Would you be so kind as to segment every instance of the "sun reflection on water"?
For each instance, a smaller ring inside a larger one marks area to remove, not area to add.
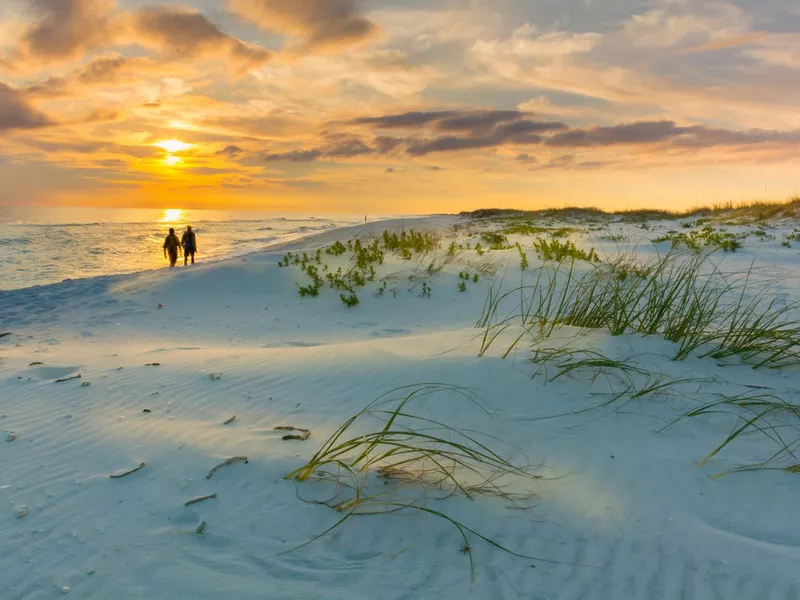
[[[173,223],[181,220],[183,216],[183,209],[165,209],[162,217],[158,222],[167,223]]]

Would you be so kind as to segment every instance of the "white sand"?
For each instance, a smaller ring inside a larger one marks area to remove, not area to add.
[[[673,395],[647,398],[626,407],[547,421],[538,418],[595,407],[605,384],[580,375],[546,383],[523,347],[510,360],[500,360],[500,346],[478,359],[474,325],[485,302],[488,279],[458,292],[459,264],[450,265],[432,281],[432,297],[423,299],[402,276],[394,280],[398,296],[360,293],[361,305],[348,310],[330,289],[317,298],[300,299],[295,284],[309,280],[298,268],[277,268],[284,248],[238,259],[177,270],[70,282],[0,295],[0,351],[0,599],[9,600],[54,598],[65,593],[80,599],[458,599],[800,599],[800,477],[775,470],[710,479],[712,475],[768,456],[773,447],[761,436],[733,445],[702,467],[697,463],[728,435],[736,422],[721,414],[684,422],[660,434],[656,431],[714,393],[736,394],[755,384],[797,403],[797,370],[765,371],[743,366],[718,367],[710,358],[671,362],[672,345],[657,337],[592,335],[580,342],[617,356],[632,356],[675,377],[706,379],[677,387]],[[495,420],[444,398],[425,409],[456,427],[476,429],[505,441],[559,479],[536,483],[537,506],[520,512],[498,498],[428,500],[429,504],[515,551],[564,564],[519,559],[471,537],[474,583],[458,531],[440,518],[412,513],[354,518],[316,542],[288,554],[280,554],[327,530],[341,514],[297,499],[313,496],[313,482],[296,485],[282,478],[303,463],[341,423],[379,395],[402,385],[438,381],[473,388],[497,411]],[[780,293],[798,300],[797,249],[780,248],[781,226],[773,240],[748,239],[744,249],[725,258],[727,269],[747,269],[755,259],[759,272],[786,276]],[[512,283],[521,280],[516,249],[488,254],[503,265],[497,275]],[[291,249],[310,248],[353,236],[361,226],[293,242]],[[312,429],[309,441],[281,441],[280,424]],[[404,225],[448,230],[461,219],[436,217]],[[378,276],[408,272],[409,264],[390,256]],[[206,480],[210,468],[235,455],[250,461],[227,466]],[[646,233],[630,224],[611,227],[640,241]],[[590,239],[584,243],[613,254],[619,245]],[[108,477],[145,462],[147,467],[120,480]],[[211,494],[218,497],[185,508],[184,501]],[[376,233],[399,225],[390,221],[367,226]],[[82,378],[56,384],[54,380],[80,373]],[[641,241],[639,252],[653,254],[652,245]],[[192,534],[203,520],[208,524],[203,535]]]

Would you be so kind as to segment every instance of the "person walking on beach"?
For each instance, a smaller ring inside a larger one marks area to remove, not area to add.
[[[181,239],[181,244],[183,248],[184,258],[184,265],[187,265],[191,254],[191,263],[195,264],[195,254],[197,251],[197,247],[196,236],[192,229],[192,225],[188,225]]]
[[[175,267],[178,259],[178,255],[181,244],[175,233],[174,228],[170,228],[169,233],[165,239],[163,246],[165,259],[169,254],[170,268]]]

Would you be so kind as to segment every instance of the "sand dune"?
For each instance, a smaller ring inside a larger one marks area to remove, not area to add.
[[[286,251],[309,250],[360,234],[365,239],[399,222],[326,232],[255,255],[187,269],[76,281],[0,294],[0,330],[12,333],[0,340],[0,460],[0,597],[11,600],[50,598],[66,593],[78,598],[363,598],[712,599],[800,599],[800,528],[795,517],[800,484],[796,475],[771,470],[710,479],[713,474],[757,461],[771,450],[767,440],[754,435],[699,466],[735,423],[729,416],[714,414],[658,430],[714,394],[735,394],[756,385],[796,402],[796,369],[754,370],[748,365],[720,366],[709,357],[670,361],[672,344],[660,338],[592,332],[579,342],[619,358],[628,357],[684,383],[616,409],[590,412],[610,383],[579,373],[552,381],[539,375],[525,344],[504,361],[502,343],[480,358],[475,322],[483,310],[490,281],[518,284],[521,277],[517,249],[491,252],[498,271],[458,292],[459,272],[480,262],[470,249],[431,279],[432,295],[420,297],[420,283],[406,281],[413,264],[389,255],[378,277],[390,276],[397,295],[361,293],[359,307],[347,309],[330,289],[317,298],[300,299],[296,284],[308,280],[299,269],[276,266]],[[542,463],[546,479],[518,484],[537,496],[528,510],[513,510],[499,497],[428,499],[424,501],[512,550],[540,560],[517,558],[472,537],[473,578],[459,533],[446,521],[414,511],[353,519],[313,543],[286,554],[336,524],[342,514],[300,499],[318,499],[327,491],[316,484],[285,481],[345,420],[388,390],[424,382],[441,382],[475,389],[492,409],[489,415],[459,404],[446,392],[422,404],[426,414],[458,428],[478,430],[494,439],[500,451]],[[739,269],[757,261],[760,269],[785,276],[777,293],[798,300],[796,251],[756,241],[725,260],[726,269]],[[458,220],[447,216],[413,223],[414,228],[439,227],[448,243],[467,234],[450,229]],[[279,425],[311,429],[308,441],[283,440]],[[619,248],[587,236],[581,240],[609,254]],[[231,457],[249,459],[222,468],[207,479],[209,470]],[[145,467],[123,478],[109,478],[143,463]],[[186,501],[215,494],[213,498],[185,507]],[[634,242],[643,254],[654,252],[650,246]],[[616,227],[638,236],[631,224]]]

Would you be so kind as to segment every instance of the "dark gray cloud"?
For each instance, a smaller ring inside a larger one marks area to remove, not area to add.
[[[0,132],[15,130],[33,130],[56,124],[52,119],[42,112],[30,105],[20,91],[0,82]]]
[[[506,138],[524,137],[531,134],[537,134],[565,130],[569,128],[564,122],[543,122],[528,120],[518,120],[511,123],[505,124],[500,127],[498,132],[502,137]]]
[[[351,134],[326,133],[318,148],[268,155],[270,160],[285,160],[297,162],[309,162],[324,158],[349,158],[366,155],[384,155],[402,152],[409,156],[419,157],[431,154],[520,146],[544,146],[552,148],[577,148],[627,146],[655,144],[689,148],[731,147],[763,143],[800,144],[800,131],[781,131],[763,130],[735,131],[697,126],[682,127],[671,121],[644,121],[604,127],[571,128],[561,121],[536,121],[528,118],[528,114],[516,111],[496,111],[472,110],[462,111],[411,112],[375,117],[365,117],[350,121],[348,125],[360,125],[375,129],[406,129],[421,130],[405,137],[377,136],[369,140]],[[564,155],[536,168],[588,169],[606,167],[610,162],[579,161],[572,155]],[[518,153],[515,160],[522,163],[538,164],[537,158],[525,153]],[[457,131],[459,135],[436,135],[447,130]]]
[[[679,135],[681,130],[673,121],[645,121],[608,127],[598,127],[583,129],[575,129],[554,135],[547,142],[547,146],[558,147],[582,147],[645,144],[657,142],[663,142]]]
[[[136,15],[135,21],[137,31],[158,45],[172,58],[194,58],[209,50],[226,50],[230,57],[240,59],[249,64],[265,63],[273,54],[263,47],[247,44],[223,32],[203,14],[184,9],[167,7],[149,7],[140,10]]]
[[[353,120],[349,124],[367,126],[379,129],[424,129],[429,131],[448,134],[430,138],[402,140],[398,138],[379,138],[392,140],[391,150],[405,144],[408,155],[421,156],[429,153],[454,151],[501,146],[509,143],[526,144],[540,144],[543,139],[540,134],[569,129],[566,124],[556,121],[534,121],[529,118],[529,113],[512,110],[479,110],[450,111],[410,112],[373,117],[366,117]]]
[[[350,158],[361,155],[373,153],[375,150],[359,139],[346,139],[336,143],[326,150],[324,155],[333,158]]]
[[[108,15],[114,4],[108,0],[26,0],[27,4],[32,8],[37,17],[24,36],[24,41],[30,54],[42,58],[55,59],[74,56],[87,50],[101,46],[110,41],[112,26]]]
[[[404,145],[405,141],[401,138],[385,136],[377,136],[373,142],[373,146],[378,154],[388,154]]]
[[[322,151],[318,149],[311,149],[309,150],[298,150],[280,153],[266,153],[261,156],[264,162],[285,162],[306,163],[315,161],[323,155]]]
[[[383,129],[410,128],[418,127],[432,123],[443,119],[457,116],[459,113],[455,111],[445,111],[425,112],[413,111],[404,113],[377,117],[366,117],[353,120],[350,124],[361,125],[368,125]]]
[[[521,163],[528,164],[537,164],[539,159],[526,153],[519,153],[515,158],[515,160]]]
[[[410,156],[421,156],[438,152],[445,152],[494,147],[501,145],[493,138],[463,138],[451,136],[444,136],[431,140],[426,140],[418,142],[412,142],[407,146],[406,151]]]
[[[474,111],[467,111],[459,115],[440,119],[435,122],[435,126],[437,130],[445,132],[476,132],[490,130],[500,123],[504,122],[515,121],[523,117],[525,114],[515,110],[478,110]]]
[[[800,131],[784,131],[756,129],[745,131],[737,131],[699,126],[680,127],[674,121],[645,121],[608,127],[597,127],[571,130],[555,134],[544,142],[551,147],[605,147],[621,145],[639,145],[663,143],[669,143],[674,146],[693,148],[708,148],[720,146],[734,146],[764,143],[800,143]]]
[[[214,153],[218,156],[236,157],[245,151],[240,147],[235,145],[229,145],[224,148]]]
[[[265,29],[276,31],[300,37],[304,46],[309,50],[313,49],[343,47],[361,43],[372,37],[377,31],[376,26],[363,15],[360,0],[228,0],[229,8]]]

